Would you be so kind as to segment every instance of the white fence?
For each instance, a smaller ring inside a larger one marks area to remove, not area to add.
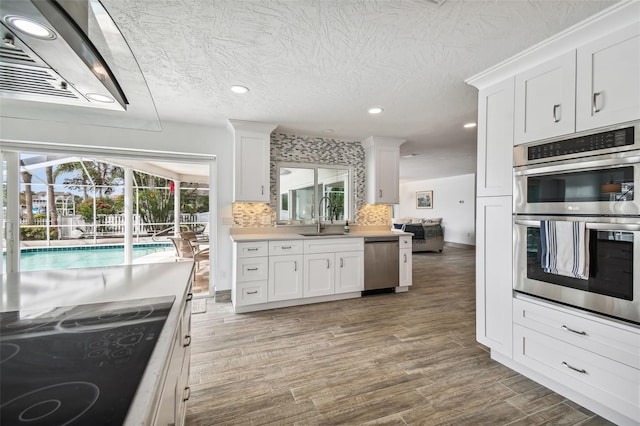
[[[97,214],[95,224],[85,222],[82,216],[76,215],[59,217],[58,225],[51,225],[46,218],[41,218],[35,219],[33,225],[27,225],[25,220],[21,220],[21,227],[28,228],[41,228],[58,229],[58,239],[79,238],[83,238],[97,236],[124,236],[125,220],[124,215],[117,214],[109,215]],[[158,231],[163,230],[173,230],[174,223],[144,223],[139,215],[133,214],[133,234],[136,236],[152,235]],[[208,222],[208,213],[200,213],[195,215],[186,214],[182,214],[180,220],[180,225],[200,232],[205,229]]]

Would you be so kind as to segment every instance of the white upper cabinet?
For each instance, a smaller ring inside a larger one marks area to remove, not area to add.
[[[478,139],[477,147],[478,151],[477,160],[477,196],[496,196],[512,194],[512,160],[514,108],[514,78],[510,78],[502,82],[498,83],[479,92],[478,119],[477,135]]]
[[[401,139],[372,136],[361,142],[365,150],[366,172],[366,198],[368,204],[399,204],[399,147],[407,140]]]
[[[270,134],[276,126],[272,124],[230,120],[234,130],[234,202],[270,202]]]
[[[515,79],[515,126],[514,143],[519,144],[571,133],[575,131],[575,104],[576,54],[574,50],[543,63],[517,75]]]
[[[640,23],[636,23],[583,46],[579,47],[577,51],[577,85],[576,130],[580,131],[640,119]]]

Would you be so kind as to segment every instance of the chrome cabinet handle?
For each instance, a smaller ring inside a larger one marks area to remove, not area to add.
[[[256,294],[259,292],[256,290],[254,291],[247,291],[247,294]]]
[[[576,334],[585,336],[588,334],[584,331],[580,331],[576,330],[570,328],[563,324],[561,328],[566,331]]]
[[[184,336],[183,347],[187,347],[190,346],[191,340],[191,336],[189,335]]]
[[[587,374],[587,372],[586,370],[574,367],[564,361],[563,360],[562,365],[574,371],[578,372],[582,374]]]
[[[329,269],[330,267],[330,262],[328,258],[326,261],[327,264],[326,269]]]
[[[288,249],[290,249],[293,247],[289,246],[283,246],[280,248],[284,250]]]
[[[553,107],[553,118],[555,123],[557,123],[560,121],[560,117],[558,116],[558,112],[560,109],[560,104],[555,104]]]
[[[345,266],[344,265],[343,258],[340,258],[340,266],[341,268]]]
[[[592,102],[592,109],[594,114],[600,112],[601,110],[601,109],[597,107],[597,99],[601,94],[601,92],[595,92],[593,93]]]
[[[183,402],[186,401],[190,399],[190,387],[185,387],[183,394]]]
[[[261,185],[261,195],[264,195],[264,185]]]
[[[382,198],[382,191],[380,188],[379,193],[379,198]]]
[[[193,295],[192,293],[188,293],[186,298],[186,302],[188,302],[192,300],[193,299]]]
[[[256,271],[258,270],[257,266],[256,268],[247,268],[247,271]]]
[[[407,255],[405,254],[403,254],[404,258],[404,263],[407,263]]]
[[[260,249],[256,248],[247,248],[247,251],[257,251]]]
[[[294,271],[297,271],[297,261],[294,261]]]

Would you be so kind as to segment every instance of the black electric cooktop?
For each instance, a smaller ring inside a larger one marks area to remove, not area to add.
[[[61,307],[37,313],[17,311],[0,313],[0,418],[3,426],[18,425],[42,426],[67,425],[119,425],[123,423],[154,347],[173,303],[175,297],[159,297],[134,300]]]

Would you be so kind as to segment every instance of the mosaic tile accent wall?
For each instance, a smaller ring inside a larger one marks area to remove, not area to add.
[[[235,227],[250,228],[271,227],[275,218],[275,212],[267,203],[250,203],[238,202],[232,204],[232,213]],[[268,223],[263,224],[262,219],[266,216],[270,218]]]
[[[277,200],[276,187],[276,162],[306,163],[349,166],[354,169],[354,185],[353,204],[355,208],[357,220],[356,225],[385,225],[390,224],[391,214],[391,206],[381,205],[365,205],[365,152],[360,142],[351,142],[327,138],[289,135],[280,133],[272,133],[270,148],[270,204],[256,203],[234,203],[232,209],[234,226],[243,228],[268,227],[275,225]],[[264,224],[263,219],[266,215],[271,218],[269,224]]]
[[[364,149],[360,142],[351,142],[327,138],[289,135],[273,132],[271,136],[270,163],[270,185],[271,191],[270,198],[272,207],[275,211],[277,204],[276,183],[276,162],[309,163],[348,166],[354,169],[354,185],[355,189],[353,203],[356,212],[364,204],[365,184],[365,156]]]
[[[392,214],[392,206],[379,204],[378,205],[368,204],[358,209],[358,225],[390,225]]]

